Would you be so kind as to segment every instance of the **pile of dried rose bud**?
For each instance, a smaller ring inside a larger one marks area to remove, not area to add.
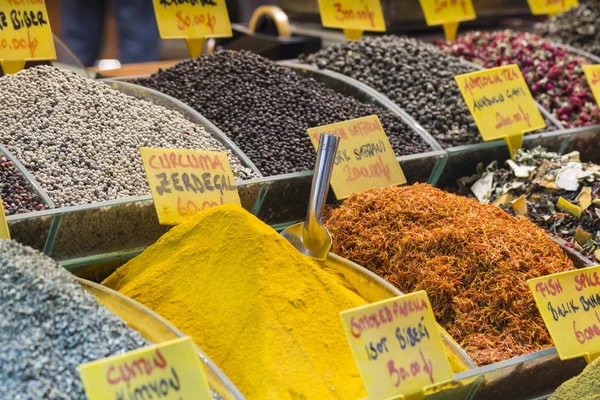
[[[590,60],[570,53],[561,47],[533,34],[506,30],[495,32],[472,31],[457,37],[454,42],[437,41],[435,46],[449,53],[489,68],[513,64],[518,64],[535,99],[545,108],[554,114],[564,127],[568,128],[600,124],[600,113],[582,70],[582,65],[593,64]]]

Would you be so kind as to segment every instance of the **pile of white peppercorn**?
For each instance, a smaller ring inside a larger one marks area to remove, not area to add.
[[[229,151],[203,128],[186,120],[181,114],[123,94],[103,83],[87,79],[68,71],[46,66],[40,66],[0,78],[0,100],[4,106],[0,116],[0,140],[33,175],[57,206],[69,206],[148,194],[149,191],[139,151],[140,147],[161,147]],[[236,179],[254,177],[252,171],[241,164],[240,160],[229,152],[229,160]]]
[[[405,155],[425,152],[431,150],[425,141],[400,118],[371,104],[365,104],[335,91],[311,78],[302,76],[291,69],[249,52],[220,51],[212,55],[185,61],[166,70],[162,70],[146,79],[138,79],[136,83],[168,94],[188,104],[213,122],[238,145],[265,176],[309,170],[314,167],[315,153],[305,129],[374,114],[379,116],[396,155]]]
[[[462,97],[454,78],[457,75],[473,72],[474,68],[462,62],[457,58],[440,51],[433,46],[412,38],[388,35],[366,38],[359,41],[351,41],[335,45],[310,55],[301,57],[304,62],[345,74],[374,88],[387,96],[411,115],[418,122],[445,148],[482,142],[477,127]]]
[[[6,216],[11,215],[24,213],[32,211],[44,210],[46,206],[40,196],[32,191],[29,184],[23,175],[18,171],[13,162],[9,160],[4,156],[0,156],[0,195]]]

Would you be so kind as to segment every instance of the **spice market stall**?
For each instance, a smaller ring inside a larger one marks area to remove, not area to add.
[[[209,354],[242,391],[247,398],[285,398],[290,390],[306,398],[347,398],[361,397],[364,390],[342,335],[338,311],[401,294],[397,290],[374,275],[339,257],[328,255],[324,267],[318,260],[304,256],[273,229],[237,205],[225,205],[200,212],[162,236],[155,244],[111,274],[103,283],[141,302],[168,319],[197,342],[210,348]],[[473,366],[472,360],[442,331],[449,362],[457,373]],[[331,365],[330,358],[335,357],[336,363]],[[174,262],[179,268],[171,268]]]
[[[436,42],[436,47],[408,37],[378,36],[336,45],[294,61],[275,63],[247,51],[225,51],[185,61],[150,75],[97,82],[51,67],[34,68],[0,78],[0,94],[8,105],[0,117],[0,190],[13,241],[0,241],[0,271],[4,265],[2,299],[12,331],[24,336],[21,346],[0,356],[3,365],[14,366],[9,387],[11,395],[29,391],[32,397],[83,397],[81,382],[72,372],[82,363],[189,334],[195,341],[215,399],[267,398],[350,399],[366,397],[365,388],[344,337],[339,312],[416,291],[427,290],[454,378],[447,386],[426,396],[430,399],[526,399],[546,396],[585,368],[583,358],[561,362],[527,285],[527,280],[600,262],[599,155],[600,114],[580,68],[598,60],[569,44],[597,53],[590,33],[596,9],[586,5],[551,19],[537,30],[563,46],[529,33],[476,31],[460,35],[455,42]],[[306,129],[377,114],[410,186],[375,189],[337,201],[331,192],[325,221],[333,236],[333,251],[323,262],[303,257],[276,232],[305,217],[316,155]],[[226,152],[243,206],[227,205],[200,212],[176,227],[160,225],[140,158],[140,147],[196,149]],[[514,63],[520,67],[547,126],[526,136],[521,150],[512,162],[502,142],[484,143],[456,83],[454,76]],[[579,379],[557,390],[557,398],[579,382],[587,382],[593,363]],[[70,357],[56,358],[47,346],[62,348]],[[59,264],[15,242],[29,245],[54,258]],[[104,285],[74,278],[60,267]],[[52,325],[30,323],[33,317],[56,322]],[[103,325],[114,340],[100,341]],[[424,182],[477,199],[447,193]],[[55,388],[51,381],[66,370]]]
[[[147,246],[161,234],[165,232],[165,228],[160,227],[153,218],[148,195],[139,197],[127,197],[117,200],[100,203],[95,200],[89,205],[84,205],[78,208],[64,207],[56,211],[38,214],[40,223],[28,222],[27,229],[33,228],[39,232],[37,242],[33,244],[30,238],[25,240],[61,260],[66,260],[94,256],[94,254],[106,254],[114,251],[118,252],[131,251]],[[385,127],[389,124],[388,136],[398,155],[400,163],[406,171],[409,182],[428,181],[435,183],[446,157],[444,152],[438,151],[441,147],[432,140],[428,132],[413,120],[404,110],[400,109],[389,100],[372,89],[355,81],[342,79],[333,72],[301,69],[294,65],[296,71],[303,71],[302,75],[307,74],[339,92],[356,98],[363,103],[375,104],[377,108],[390,110],[387,112],[379,111]],[[302,194],[308,192],[310,177],[310,171],[295,172],[291,175],[275,175],[269,178],[256,181],[249,181],[247,189],[243,184],[241,188],[243,203],[247,209],[252,211],[273,226],[279,226],[283,227],[302,218],[305,203],[295,201],[291,203],[284,203],[282,199],[306,199]],[[237,144],[242,145],[254,160],[250,161],[244,152],[239,150],[234,142],[222,134],[218,135],[227,146],[236,150],[238,157],[243,160],[245,165],[252,166],[257,163],[263,166],[268,174],[276,164],[281,164],[272,154],[279,150],[274,144],[280,142],[265,142],[265,149],[258,152],[254,148],[260,145],[263,135],[258,135],[259,143],[247,138],[240,129],[242,121],[235,122],[229,117],[241,114],[242,106],[233,105],[230,111],[220,113],[220,108],[209,105],[216,92],[212,91],[192,98],[186,98],[185,91],[178,93],[172,92],[210,113],[217,123],[227,130],[228,134],[237,140]],[[326,109],[315,109],[316,114],[307,113],[306,115],[320,116],[313,121],[296,121],[296,116],[286,120],[275,116],[269,123],[258,118],[255,123],[261,126],[265,125],[277,129],[289,130],[297,132],[290,140],[291,143],[302,143],[301,147],[308,157],[299,157],[300,162],[297,166],[289,165],[290,170],[309,168],[306,164],[312,156],[310,145],[303,129],[299,129],[293,124],[305,125],[322,123],[328,121],[319,115]],[[98,210],[106,211],[111,210],[114,217],[120,220],[132,220],[126,215],[144,215],[143,221],[152,221],[144,228],[140,227],[144,235],[126,240],[127,246],[121,246],[119,236],[112,233],[115,227],[103,228],[103,221],[113,220],[113,217],[108,217]],[[240,65],[232,66],[237,73],[247,65],[255,65],[262,77],[267,70],[273,82],[292,81],[301,78],[293,78],[282,68],[270,62],[245,53],[241,53],[234,59]],[[192,115],[186,107],[170,98],[151,91],[146,92],[141,88],[135,88],[127,84],[110,83],[115,87],[141,98],[149,98],[154,102],[172,108],[182,111],[186,115]],[[78,221],[87,220],[87,226],[95,226],[94,232],[89,231],[88,235],[92,235],[96,240],[88,240],[89,246],[81,251],[67,249],[70,243],[74,243],[73,238],[80,237],[81,233],[77,230],[68,227],[86,225]],[[164,77],[148,78],[153,80],[153,85],[167,85],[171,78],[174,82],[178,82],[177,68],[184,70],[189,67],[184,63],[163,72]],[[441,97],[446,104],[451,101],[464,112],[449,112],[453,118],[459,115],[464,117],[458,117],[461,121],[466,119],[472,122],[468,125],[473,127],[472,117],[463,113],[467,110],[462,100],[456,100],[450,91],[449,97]],[[416,148],[431,149],[419,155],[402,155],[407,151],[411,151],[405,142],[407,131],[414,139]],[[293,91],[293,85],[302,87],[300,98],[310,94],[312,90],[324,90],[314,86],[299,85],[299,82],[306,82],[305,78],[281,91]],[[359,105],[355,100],[350,101],[348,96],[336,109],[346,110],[351,104],[359,110],[364,108],[364,112],[371,112],[366,104]],[[427,106],[436,98],[430,96],[429,100],[418,99],[417,104],[421,111],[416,115],[420,118],[429,113],[422,108]],[[210,128],[209,132],[220,130],[200,115],[196,114],[196,119],[201,121],[201,125]],[[455,136],[461,140],[470,137],[475,141],[481,140],[474,130],[472,137],[461,131],[457,131]],[[446,127],[428,124],[430,128],[435,130],[438,139],[443,138]],[[203,64],[207,71],[214,75],[215,68],[212,63],[217,62],[209,57]],[[431,82],[429,86],[445,88],[457,85],[453,82],[449,82],[450,76],[447,76],[445,85],[438,85],[442,82]],[[269,96],[265,93],[250,100],[250,96],[246,101],[259,103]],[[414,46],[427,54],[431,47],[415,42]],[[194,75],[199,89],[207,87],[206,82]],[[274,107],[273,110],[277,110],[277,104],[286,102],[279,101],[274,103],[267,101],[263,107]],[[414,114],[415,106],[409,101],[403,104]],[[284,106],[280,111],[276,111],[273,115],[288,115]],[[28,218],[19,218],[11,222],[14,226],[18,220],[23,225]],[[230,82],[224,80],[220,87],[235,86]],[[343,118],[347,116],[360,115],[361,114],[340,114],[336,119]],[[300,107],[311,107],[316,99],[311,97],[311,102]],[[393,40],[389,47],[395,50],[398,46]],[[281,172],[288,171],[285,163],[280,166]],[[232,53],[225,52],[219,57],[231,57]],[[439,104],[438,111],[432,110],[433,115],[437,115],[443,103]],[[224,96],[222,101],[226,104],[231,97]],[[459,68],[470,70],[468,66],[461,64]],[[254,84],[254,78],[248,78],[248,84]],[[478,152],[478,148],[474,147],[468,151]],[[548,124],[552,123],[552,117],[548,115]],[[536,133],[530,137],[543,138]],[[243,94],[232,96],[244,99]],[[445,57],[436,51],[436,57]],[[223,119],[223,115],[228,115],[227,122]],[[255,90],[265,90],[258,85]],[[333,96],[325,91],[323,96]],[[329,99],[341,98],[339,94]],[[456,62],[448,59],[444,63]],[[120,243],[116,247],[109,243]],[[284,146],[281,154],[286,154]],[[35,227],[28,226],[41,224],[41,226]],[[165,91],[172,90],[165,86]],[[187,63],[200,62],[193,60]],[[228,93],[225,89],[219,92]],[[441,120],[437,117],[436,124]],[[291,126],[289,121],[295,121]],[[261,173],[255,169],[256,174]],[[15,228],[18,233],[20,228]],[[330,97],[324,97],[322,101]],[[282,76],[276,78],[277,74]]]

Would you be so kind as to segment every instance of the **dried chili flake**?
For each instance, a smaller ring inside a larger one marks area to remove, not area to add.
[[[360,264],[375,272],[404,292],[427,290],[438,322],[469,354],[477,364],[483,365],[540,350],[553,344],[527,285],[528,279],[573,269],[573,265],[560,248],[549,240],[544,231],[525,219],[517,219],[494,206],[482,204],[475,200],[441,191],[425,183],[402,187],[391,187],[350,196],[341,206],[326,213],[325,223],[333,237],[333,252]]]

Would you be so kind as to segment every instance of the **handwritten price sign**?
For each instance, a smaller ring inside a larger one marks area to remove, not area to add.
[[[453,376],[450,365],[445,355],[443,344],[426,292],[421,291],[344,311],[340,313],[347,338],[370,400],[390,399],[402,395],[406,397],[421,393],[425,387],[452,380]]]
[[[56,58],[56,54],[46,6],[43,0],[33,0],[27,1],[7,0],[0,2],[0,60],[2,60],[3,68],[7,73],[13,73],[23,68],[26,60],[51,60]]]
[[[596,102],[600,105],[600,65],[584,65],[583,68],[586,77],[589,85],[595,98]]]
[[[569,359],[584,356],[589,360],[600,354],[600,266],[554,274],[527,281],[534,296],[538,308],[557,349],[560,359]]]
[[[532,14],[537,15],[552,15],[564,12],[571,8],[578,7],[580,2],[577,0],[527,0],[528,3],[531,10]]]
[[[419,0],[424,13],[427,24],[431,26],[435,25],[439,25],[450,22],[461,22],[475,19],[476,16],[473,5],[471,0]]]
[[[177,339],[124,354],[84,364],[78,367],[85,391],[90,400],[104,400],[146,398],[158,398],[168,400],[192,399],[207,400],[212,399],[207,380],[201,363],[194,346],[191,337]]]
[[[205,37],[232,37],[232,32],[225,0],[153,0],[154,9],[161,37],[165,39],[186,39],[191,58],[201,55]]]
[[[343,29],[347,39],[354,40],[358,40],[361,38],[363,31],[370,31],[385,32],[386,27],[381,5],[379,0],[319,0],[319,7],[323,27]]]
[[[400,166],[397,161],[393,150],[377,116],[373,115],[343,122],[307,129],[312,145],[317,149],[320,135],[324,133],[330,133],[339,136],[340,140],[331,179],[331,184],[337,199],[346,199],[350,194],[363,192],[367,190],[406,183],[405,177]]]
[[[447,40],[454,40],[458,29],[458,23],[476,19],[475,11],[471,0],[419,0],[426,20],[427,25],[432,26],[439,25],[443,25]]]
[[[495,68],[457,76],[455,78],[464,99],[474,119],[484,141],[488,141],[503,138],[507,143],[511,155],[521,147],[524,133],[534,131],[545,127],[544,121],[534,101],[530,91],[517,65],[508,66]]]
[[[142,158],[160,224],[167,225],[178,225],[194,214],[205,209],[225,204],[234,204],[241,205],[235,182],[226,153],[195,150],[155,148],[140,148]]]

